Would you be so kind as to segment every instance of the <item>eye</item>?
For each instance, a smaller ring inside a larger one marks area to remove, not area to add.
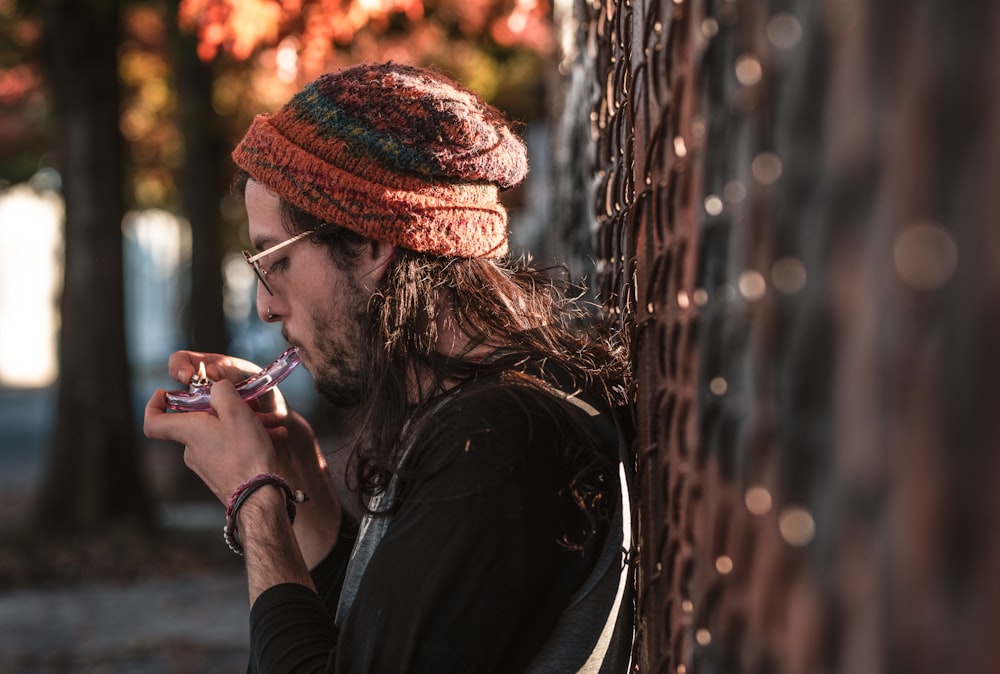
[[[267,267],[266,274],[270,274],[276,272],[280,272],[286,270],[288,265],[288,257],[283,257]]]

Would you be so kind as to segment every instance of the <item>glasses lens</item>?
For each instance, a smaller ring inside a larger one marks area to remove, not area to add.
[[[248,263],[253,269],[256,274],[259,281],[270,295],[274,294],[266,277],[266,272],[261,267],[259,260],[251,261],[251,254],[245,250],[242,252]]]

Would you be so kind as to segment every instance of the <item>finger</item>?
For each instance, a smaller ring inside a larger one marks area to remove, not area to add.
[[[144,415],[144,434],[148,437],[152,438],[151,430],[151,422],[155,425],[156,419],[167,414],[166,409],[166,399],[164,389],[157,389],[145,406]]]
[[[273,445],[278,446],[288,441],[289,436],[289,430],[284,426],[272,426],[265,428],[269,437],[271,440]]]
[[[169,414],[167,410],[166,396],[163,389],[158,389],[152,396],[145,407],[143,429],[145,435],[152,439],[168,440],[184,442],[183,438],[189,434],[192,419],[182,419],[189,415]]]
[[[258,418],[265,428],[272,428],[282,426],[284,421],[288,418],[286,414],[280,414],[273,412],[255,412]]]
[[[225,380],[238,381],[246,376],[244,364],[252,365],[245,361],[222,354],[199,352],[183,350],[172,353],[168,360],[168,370],[175,379],[186,385],[198,371],[200,366],[204,363],[207,376],[214,381]]]
[[[250,408],[237,392],[232,382],[225,380],[221,380],[214,383],[211,390],[210,403],[213,409],[220,417],[236,415],[252,415],[253,413]]]
[[[168,369],[172,377],[179,382],[186,385],[198,370],[200,363],[205,362],[207,354],[189,351],[177,351],[170,355],[168,362]]]

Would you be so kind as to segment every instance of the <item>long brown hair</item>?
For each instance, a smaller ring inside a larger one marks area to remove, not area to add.
[[[594,328],[593,316],[579,300],[580,290],[552,271],[533,270],[524,260],[448,259],[401,249],[369,306],[372,357],[364,391],[363,427],[376,446],[360,455],[365,485],[378,485],[393,469],[391,452],[385,451],[397,441],[403,418],[420,414],[422,404],[451,386],[471,381],[500,378],[529,386],[534,382],[568,392],[576,392],[608,408],[626,403],[627,365],[623,347]],[[493,350],[487,359],[458,356],[445,357],[437,349],[436,320],[443,316],[475,346],[485,344]],[[416,370],[432,373],[431,385],[424,390],[406,390]]]

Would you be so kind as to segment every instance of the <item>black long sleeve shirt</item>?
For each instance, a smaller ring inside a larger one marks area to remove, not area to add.
[[[439,430],[421,453],[420,463],[426,467],[445,457],[440,469],[407,484],[405,495],[365,572],[352,608],[339,628],[333,622],[352,542],[344,537],[313,573],[319,594],[299,584],[282,584],[266,590],[251,607],[251,672],[393,672],[473,673],[522,671],[545,640],[563,609],[586,577],[602,541],[587,533],[591,527],[568,490],[575,471],[564,459],[565,425],[596,423],[568,413],[564,403],[539,404],[538,396],[483,387],[442,409]],[[571,549],[565,542],[584,542],[583,548]]]

